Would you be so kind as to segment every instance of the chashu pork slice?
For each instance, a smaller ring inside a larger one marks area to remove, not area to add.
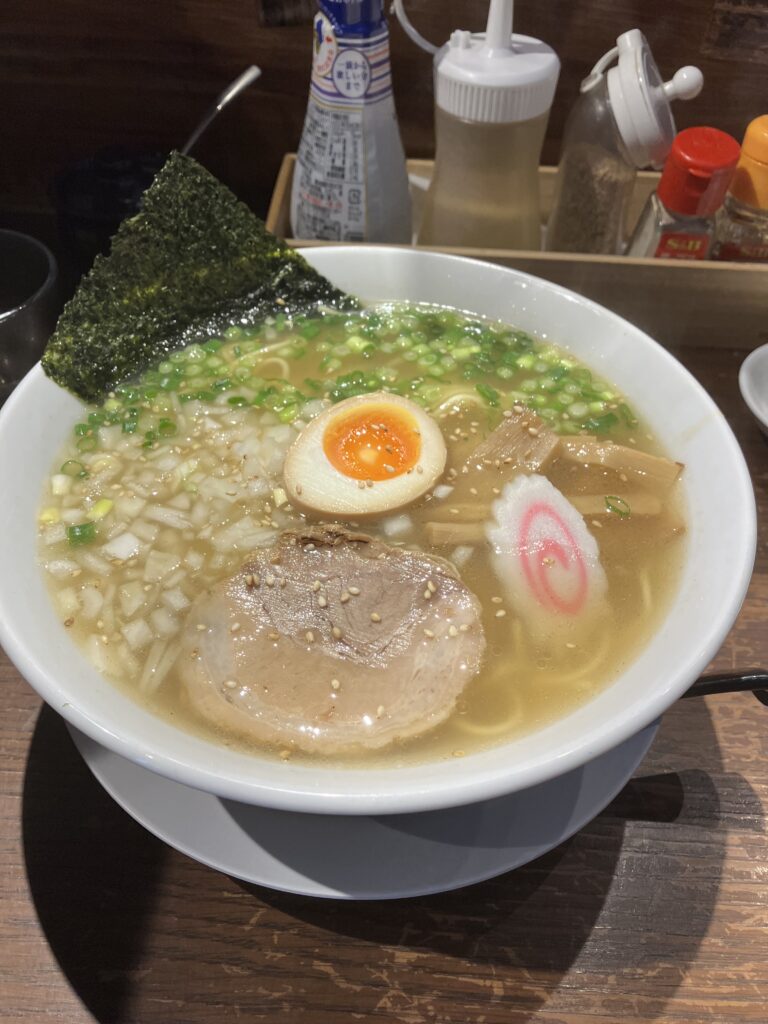
[[[447,562],[335,527],[315,527],[300,533],[284,533],[273,547],[256,552],[238,573],[199,597],[190,611],[180,661],[182,683],[193,709],[212,726],[250,740],[329,755],[373,749],[428,731],[450,716],[460,693],[478,671],[485,646],[479,601]]]

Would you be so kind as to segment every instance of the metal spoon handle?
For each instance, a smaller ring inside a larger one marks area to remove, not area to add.
[[[192,133],[181,150],[182,154],[187,155],[201,136],[221,110],[242,92],[246,88],[261,75],[261,69],[252,64],[232,82],[227,87],[219,96],[215,102],[209,109]]]
[[[682,696],[682,698],[700,697],[728,693],[751,691],[760,702],[768,706],[768,672],[761,669],[749,669],[739,673],[714,674],[700,677]]]

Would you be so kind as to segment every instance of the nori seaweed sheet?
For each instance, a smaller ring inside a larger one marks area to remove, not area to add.
[[[116,385],[133,378],[180,347],[217,334],[232,324],[257,325],[270,315],[284,313],[291,316],[312,313],[320,304],[341,308],[356,308],[356,301],[333,286],[292,249],[272,235],[250,209],[193,159],[173,152],[143,197],[141,212],[120,225],[108,256],[99,256],[64,309],[42,359],[43,368],[50,378],[89,402],[100,402]]]

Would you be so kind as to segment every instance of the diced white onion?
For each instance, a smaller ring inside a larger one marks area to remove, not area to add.
[[[138,619],[127,623],[122,627],[121,632],[132,651],[138,651],[147,646],[153,640],[153,633],[144,619]]]
[[[169,508],[165,506],[149,505],[144,511],[144,518],[151,521],[180,529],[187,529],[192,525],[190,519],[177,510]]]
[[[143,586],[137,579],[121,585],[118,590],[118,596],[123,614],[126,618],[131,618],[145,602],[146,596]]]
[[[162,636],[170,636],[177,632],[179,625],[177,619],[166,608],[157,608],[150,614],[149,619],[151,625],[156,632]]]
[[[165,590],[161,595],[161,601],[170,609],[176,612],[180,612],[189,607],[190,601],[180,588],[174,587],[175,588]]]
[[[66,587],[56,593],[56,601],[59,611],[63,616],[67,617],[75,615],[80,611],[80,604],[77,593],[73,587]]]
[[[43,543],[48,546],[66,541],[66,526],[62,523],[57,523],[43,530],[42,537]]]
[[[51,479],[51,491],[54,496],[61,496],[70,493],[73,481],[71,476],[64,474],[54,474]]]
[[[179,565],[181,560],[178,554],[171,552],[163,552],[155,550],[151,550],[147,556],[144,571],[144,579],[148,582],[159,582]]]
[[[411,517],[406,514],[401,514],[387,517],[381,521],[381,528],[385,535],[389,537],[396,537],[401,536],[407,533],[412,529],[413,525]]]
[[[106,544],[102,546],[101,550],[107,557],[122,560],[126,560],[139,554],[141,547],[141,543],[138,537],[129,531],[126,531],[113,538]]]
[[[56,578],[65,578],[75,572],[80,568],[77,562],[70,559],[56,559],[48,562],[46,566],[47,571]]]
[[[104,601],[103,593],[94,585],[90,584],[82,587],[80,595],[84,617],[88,619],[95,619],[102,609]]]

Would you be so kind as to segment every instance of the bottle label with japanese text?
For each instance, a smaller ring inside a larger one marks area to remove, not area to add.
[[[338,26],[321,9],[313,21],[313,59],[309,101],[294,174],[291,208],[292,227],[295,237],[342,241],[357,241],[382,237],[392,216],[385,211],[386,203],[371,190],[370,175],[374,169],[380,173],[385,192],[399,168],[390,164],[400,159],[399,173],[404,176],[404,161],[394,113],[389,52],[389,34],[385,23],[371,27],[368,35],[350,32]],[[405,201],[408,206],[407,179]],[[406,214],[410,224],[409,205]]]

